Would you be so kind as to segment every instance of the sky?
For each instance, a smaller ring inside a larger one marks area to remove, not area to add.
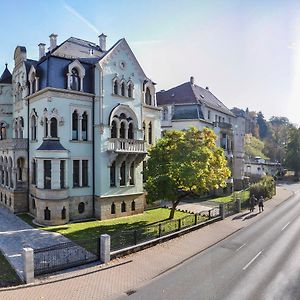
[[[98,35],[104,32],[107,36],[108,48],[121,38],[125,37],[148,77],[157,83],[157,90],[168,89],[188,81],[194,75],[196,85],[206,87],[228,107],[248,108],[255,111],[262,111],[267,119],[274,115],[288,117],[292,123],[300,124],[300,1],[286,0],[222,0],[113,0],[84,1],[80,0],[61,0],[41,1],[31,0],[15,1],[0,0],[0,69],[7,62],[11,71],[13,67],[13,54],[17,45],[25,46],[27,50],[27,58],[38,59],[38,43],[43,42],[49,46],[49,34],[54,33],[58,34],[58,44],[72,36],[98,43]]]

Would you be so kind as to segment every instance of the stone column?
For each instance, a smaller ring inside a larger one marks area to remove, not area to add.
[[[69,163],[67,159],[63,161],[65,161],[65,174],[64,172],[65,179],[64,177],[65,181],[65,186],[67,189],[69,182],[68,174],[69,176],[68,171],[68,167],[69,167],[68,165]]]
[[[102,234],[100,237],[100,261],[104,263],[106,263],[110,261],[110,252],[111,248],[110,235],[106,234]]]
[[[223,221],[225,218],[225,210],[224,203],[220,203],[219,206],[220,216]]]
[[[79,121],[78,128],[78,140],[82,140],[82,115],[79,115],[78,113],[78,123]]]
[[[44,168],[43,163],[45,162],[41,159],[37,159],[36,161],[37,165],[37,187],[41,189],[45,188],[44,187]]]
[[[238,198],[236,200],[237,207],[237,211],[238,213],[241,212],[241,200],[242,199]]]
[[[60,189],[60,160],[56,159],[52,159],[51,162],[51,189]]]
[[[22,256],[23,260],[23,262],[24,278],[26,283],[32,283],[34,280],[34,253],[32,248],[23,248]]]
[[[79,186],[82,187],[82,160],[79,160]]]

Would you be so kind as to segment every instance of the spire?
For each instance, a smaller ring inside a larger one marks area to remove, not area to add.
[[[0,84],[11,84],[12,82],[12,75],[8,69],[8,65],[6,62],[5,67],[5,69],[3,73],[0,78]]]

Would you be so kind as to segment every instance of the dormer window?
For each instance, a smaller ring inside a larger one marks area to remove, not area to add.
[[[145,102],[147,105],[151,105],[152,101],[152,98],[151,93],[149,88],[147,86],[145,96]]]
[[[121,95],[124,96],[125,96],[125,85],[124,81],[121,85]]]
[[[132,93],[133,95],[132,91],[133,89],[131,84],[129,84],[128,87],[128,92],[127,90],[128,94],[128,97],[131,98],[133,97]]]
[[[56,138],[58,137],[57,128],[57,119],[54,117],[53,116],[50,120],[50,134],[52,138]]]
[[[116,79],[114,82],[114,88],[113,88],[115,96],[116,95],[118,95],[118,82]]]
[[[80,80],[78,70],[75,68],[73,68],[71,72],[71,81],[70,86],[72,90],[79,91],[80,89]]]
[[[71,90],[84,92],[83,91],[83,80],[85,76],[85,70],[81,63],[77,60],[74,60],[68,67],[68,74],[67,72],[68,80],[68,84],[67,88]]]

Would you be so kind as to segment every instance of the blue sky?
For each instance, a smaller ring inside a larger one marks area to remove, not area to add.
[[[195,83],[203,87],[209,86],[211,91],[229,107],[237,106],[263,112],[267,118],[273,115],[288,117],[291,121],[300,124],[300,32],[300,1],[254,0],[250,1],[178,0],[113,0],[83,1],[79,0],[23,1],[8,1],[0,0],[0,66],[7,62],[12,71],[14,50],[17,45],[26,46],[29,58],[37,59],[39,42],[44,42],[49,46],[48,35],[57,32],[59,43],[72,36],[96,42],[98,34],[104,32],[108,37],[108,47],[124,36],[125,37],[148,76],[157,83],[157,90],[166,89],[189,80],[190,76],[195,76]]]

